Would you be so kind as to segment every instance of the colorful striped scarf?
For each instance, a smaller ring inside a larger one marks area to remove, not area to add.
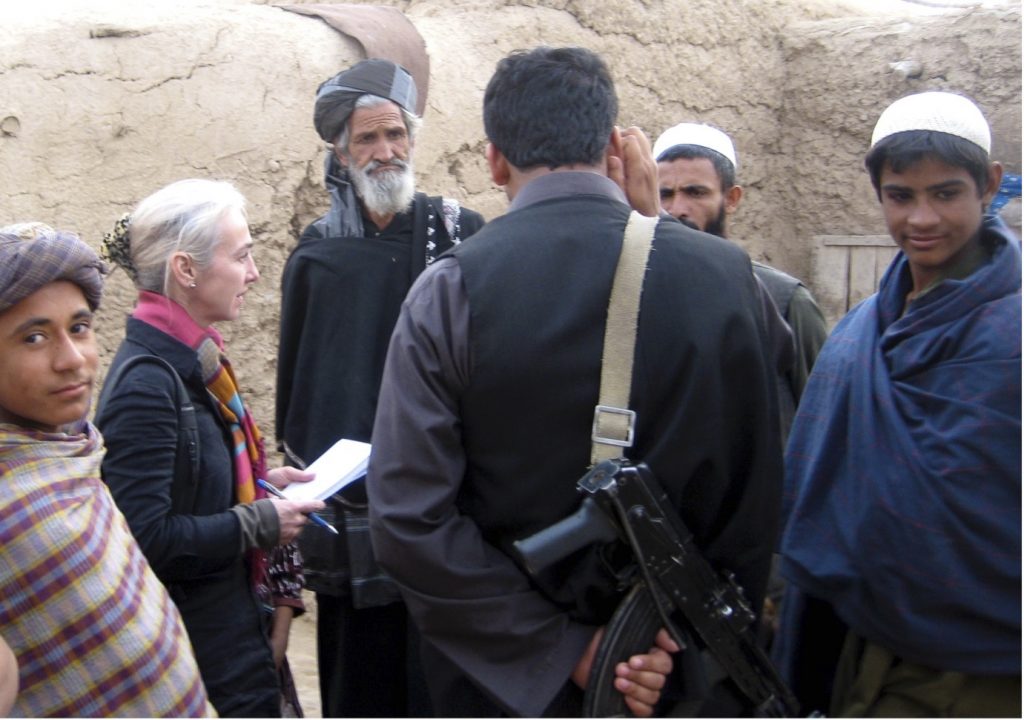
[[[217,409],[230,430],[233,444],[232,448],[236,495],[239,502],[248,503],[259,497],[266,497],[265,492],[255,484],[255,478],[265,476],[266,466],[264,445],[261,434],[239,393],[238,386],[231,364],[213,335],[209,335],[196,347],[206,387],[217,402]]]
[[[142,554],[100,476],[102,438],[90,424],[78,435],[50,434],[0,424],[0,475],[4,489],[0,496],[0,634],[12,648],[19,661],[20,689],[12,712],[13,716],[164,717],[200,717],[212,714],[179,612]]]

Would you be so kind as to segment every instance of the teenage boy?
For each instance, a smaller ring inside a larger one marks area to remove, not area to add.
[[[95,428],[86,421],[98,359],[92,319],[101,295],[103,266],[95,252],[74,235],[36,224],[0,229],[0,517],[0,635],[17,657],[20,687],[11,712],[16,717],[199,717],[212,715],[180,615],[143,556],[99,475],[104,443]]]
[[[839,322],[818,357],[795,420],[786,457],[788,521],[782,544],[782,571],[789,581],[775,656],[808,710],[821,709],[833,716],[1019,716],[1021,703],[1021,245],[999,218],[984,215],[1000,183],[1002,167],[990,159],[990,129],[979,108],[967,98],[944,92],[927,92],[897,100],[879,118],[865,162],[889,231],[900,250],[881,280],[879,290]],[[833,683],[821,669],[836,667]]]

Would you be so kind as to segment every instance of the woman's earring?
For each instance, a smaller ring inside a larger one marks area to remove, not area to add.
[[[188,287],[193,289],[197,287],[197,285],[195,281],[193,281],[189,283]]]

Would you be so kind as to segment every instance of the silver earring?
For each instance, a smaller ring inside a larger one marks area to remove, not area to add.
[[[197,287],[197,285],[195,281],[193,281],[189,283],[188,287],[193,289]]]

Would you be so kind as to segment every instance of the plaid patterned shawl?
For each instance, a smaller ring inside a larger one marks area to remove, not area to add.
[[[81,435],[48,434],[0,424],[0,609],[0,632],[19,660],[20,690],[12,712],[14,716],[193,717],[213,715],[179,613],[144,558],[101,478],[102,438],[90,424]]]

